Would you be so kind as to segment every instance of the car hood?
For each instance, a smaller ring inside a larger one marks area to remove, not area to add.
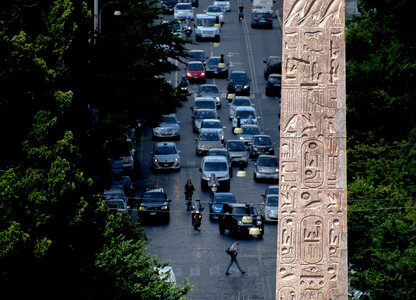
[[[267,173],[276,173],[276,169],[278,169],[278,167],[262,166],[258,166],[256,167],[257,171]]]
[[[239,157],[244,155],[248,153],[247,152],[246,150],[238,151],[229,150],[229,153],[230,157]]]
[[[249,134],[240,134],[240,137],[244,139],[245,141],[250,140],[252,139],[253,135]]]
[[[178,124],[166,123],[161,123],[155,128],[159,130],[164,129],[175,129],[179,128],[179,125]]]
[[[206,146],[211,148],[216,147],[221,147],[222,145],[220,141],[200,141],[199,144],[201,146]]]
[[[226,171],[204,171],[204,175],[206,175],[209,179],[211,176],[211,174],[215,174],[215,175],[217,178],[218,179],[222,178],[228,175],[228,170]]]
[[[142,202],[141,201],[140,206],[147,207],[156,207],[161,206],[168,205],[168,202]]]
[[[169,155],[155,155],[153,156],[159,160],[157,161],[165,162],[169,162],[174,160],[174,159],[179,157],[178,154],[171,154]]]
[[[278,211],[278,207],[276,206],[265,206],[265,209],[268,210],[269,210],[273,213],[277,213]]]

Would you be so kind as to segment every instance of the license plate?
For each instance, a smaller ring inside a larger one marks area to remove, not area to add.
[[[150,215],[156,215],[156,212],[151,212]]]

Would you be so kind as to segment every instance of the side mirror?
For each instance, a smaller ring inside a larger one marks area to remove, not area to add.
[[[266,64],[267,63],[266,60],[262,60],[264,61],[262,62]]]
[[[202,168],[199,168],[199,171],[202,172]]]
[[[265,194],[261,194],[262,197],[265,197]]]
[[[178,121],[178,124],[182,124],[182,121]]]

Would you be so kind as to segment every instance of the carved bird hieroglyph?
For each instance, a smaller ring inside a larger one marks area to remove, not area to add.
[[[300,25],[308,19],[311,18],[314,20],[318,20],[319,18],[320,13],[324,0],[314,0],[304,9],[303,16],[298,21],[298,25]]]
[[[290,26],[294,18],[296,18],[297,15],[299,17],[297,18],[302,18],[304,14],[300,14],[303,12],[308,0],[295,0],[292,4],[284,24]]]
[[[326,22],[332,17],[337,17],[337,18],[339,22],[341,10],[340,12],[342,1],[340,0],[328,0],[330,1],[326,2],[320,14],[318,24],[319,22],[319,27],[324,27]]]

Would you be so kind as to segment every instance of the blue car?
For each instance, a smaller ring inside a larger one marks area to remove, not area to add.
[[[220,213],[223,207],[224,202],[225,203],[239,203],[233,193],[227,192],[220,192],[222,193],[218,193],[214,194],[214,195],[209,203],[210,219],[211,221],[215,219],[218,219],[218,213]]]

